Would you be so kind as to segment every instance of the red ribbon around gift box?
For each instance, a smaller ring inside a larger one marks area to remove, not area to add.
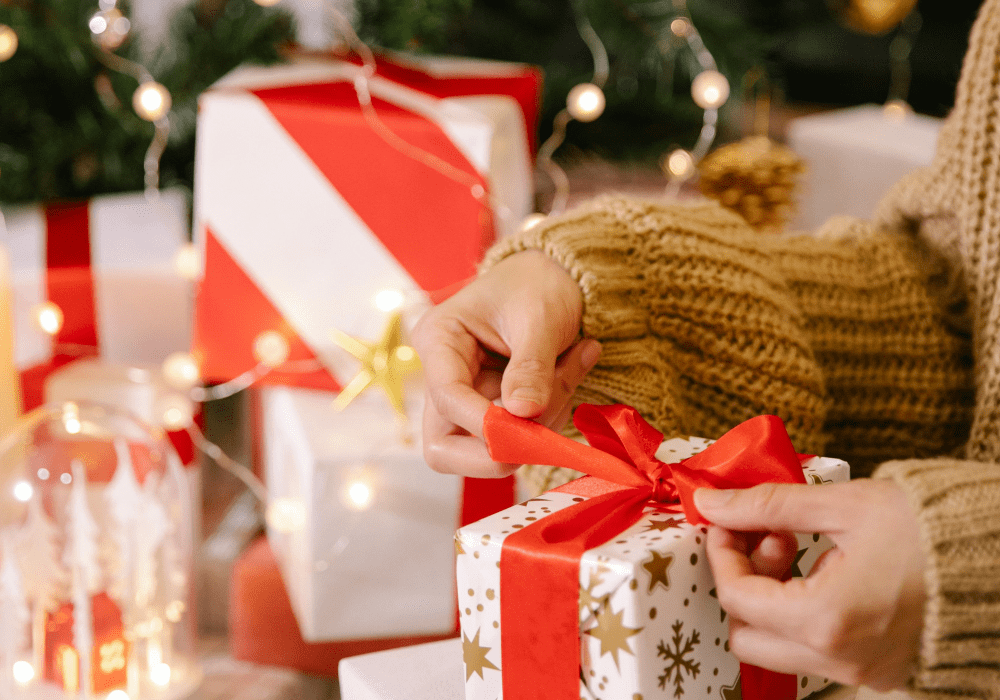
[[[582,471],[605,482],[595,497],[554,513],[506,537],[501,554],[501,594],[503,693],[508,700],[576,700],[579,696],[581,658],[578,601],[580,560],[584,552],[614,538],[639,520],[648,502],[680,503],[689,524],[708,523],[697,510],[692,497],[697,488],[740,489],[763,483],[806,483],[799,459],[779,417],[761,415],[737,426],[704,451],[678,463],[666,464],[654,458],[663,436],[630,407],[582,405],[578,408],[573,421],[591,445],[575,442],[535,422],[513,416],[500,407],[490,406],[484,422],[484,435],[493,460],[512,463],[538,463]],[[744,700],[795,700],[796,677],[741,664],[742,691]]]

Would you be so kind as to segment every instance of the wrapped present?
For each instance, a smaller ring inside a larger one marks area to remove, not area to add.
[[[333,348],[332,330],[360,337],[376,337],[381,320],[372,303],[386,290],[402,296],[407,310],[421,308],[430,299],[452,292],[473,275],[477,261],[496,235],[513,229],[533,207],[531,156],[540,84],[539,71],[528,66],[466,59],[406,59],[380,55],[375,74],[366,81],[373,111],[361,108],[355,86],[364,70],[352,62],[328,56],[300,56],[289,64],[265,68],[240,68],[200,97],[196,161],[195,230],[205,254],[205,270],[196,306],[195,345],[205,379],[224,382],[256,367],[255,340],[268,330],[280,333],[288,344],[288,363],[272,370],[264,380],[338,392],[350,377],[354,360]]]
[[[159,363],[171,353],[190,348],[192,284],[175,270],[173,259],[188,237],[187,201],[181,191],[168,190],[151,200],[143,194],[110,195],[79,202],[4,208],[12,281],[14,357],[21,374],[24,409],[29,410],[42,403],[45,376],[78,357],[96,356],[113,363]],[[62,313],[62,325],[51,334],[39,325],[38,312],[44,302],[52,302]]]
[[[817,113],[792,120],[788,127],[788,145],[807,163],[791,229],[814,230],[832,216],[849,215],[867,219],[872,216],[881,197],[903,176],[931,162],[942,120],[898,109],[894,110],[875,105],[859,106]]]
[[[380,394],[364,393],[341,412],[333,408],[333,393],[276,386],[259,389],[258,425],[261,459],[269,497],[267,517],[269,541],[279,564],[303,640],[310,642],[444,635],[456,630],[453,532],[458,525],[514,503],[512,479],[498,480],[463,479],[430,471],[423,458],[419,438],[402,429]],[[423,395],[415,391],[407,399],[408,413],[420,413]]]
[[[576,468],[590,475],[457,531],[459,593],[467,700],[510,698],[756,698],[773,700],[802,698],[827,685],[826,679],[773,673],[739,663],[729,651],[727,617],[718,604],[705,551],[706,524],[693,505],[693,493],[698,487],[745,488],[761,482],[820,483],[848,480],[848,464],[834,459],[796,455],[779,419],[765,415],[739,425],[715,443],[699,438],[666,440],[628,407],[581,406],[574,419],[592,446],[583,445],[493,407],[486,416],[486,440],[496,461],[535,462]],[[791,575],[802,575],[832,543],[810,533],[801,536]]]

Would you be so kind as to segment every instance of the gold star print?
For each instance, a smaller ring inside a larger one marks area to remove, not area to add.
[[[615,614],[612,610],[610,605],[605,605],[596,616],[597,625],[594,629],[585,630],[587,634],[601,641],[601,656],[607,653],[611,653],[617,668],[619,664],[618,652],[622,650],[629,654],[634,655],[628,644],[628,638],[639,633],[643,628],[634,629],[625,627],[622,620],[624,609]]]
[[[456,555],[462,555],[466,553],[462,545],[461,539],[459,537],[457,533],[455,534],[454,540]]]
[[[832,480],[824,480],[821,476],[817,474],[811,473],[809,477],[811,481],[814,485],[820,485],[825,484],[832,483]]]
[[[650,580],[648,590],[651,593],[657,584],[661,584],[665,589],[669,590],[670,585],[668,575],[668,569],[674,560],[674,556],[671,552],[661,556],[658,552],[650,551],[651,558],[642,563],[642,567],[650,574]]]
[[[739,672],[732,686],[723,686],[721,689],[722,700],[742,700],[741,678]]]
[[[334,407],[341,411],[355,398],[372,385],[380,386],[397,413],[405,418],[403,382],[406,377],[420,368],[420,362],[413,348],[402,343],[402,332],[401,313],[395,312],[390,317],[380,339],[374,343],[355,338],[335,329],[332,333],[334,342],[361,362],[362,366],[357,375],[343,388],[334,401]]]
[[[791,577],[803,577],[804,575],[800,569],[799,564],[803,556],[809,549],[802,549],[798,550],[794,560],[791,566]]]
[[[483,669],[500,670],[485,657],[492,648],[481,647],[479,643],[480,632],[478,629],[474,638],[471,642],[463,632],[463,655],[466,672],[466,682],[470,679],[472,674],[476,673],[483,679]]]
[[[593,595],[593,589],[602,584],[603,580],[598,572],[590,572],[589,583],[587,588],[580,587],[579,598],[579,607],[581,611],[586,610],[592,613],[595,605],[599,607],[606,604],[608,597],[607,595],[599,597]]]
[[[669,518],[669,519],[661,521],[652,520],[647,523],[647,528],[644,532],[657,531],[664,531],[673,528],[680,528],[685,521],[684,518]]]

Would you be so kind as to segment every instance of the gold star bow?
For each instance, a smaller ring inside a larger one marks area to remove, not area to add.
[[[390,316],[379,340],[375,342],[360,340],[335,329],[332,334],[334,342],[361,362],[361,368],[351,381],[343,388],[334,401],[334,407],[341,411],[355,398],[372,385],[380,387],[397,413],[405,419],[403,383],[406,377],[420,369],[420,362],[415,349],[402,343],[402,332],[401,313],[395,312]]]

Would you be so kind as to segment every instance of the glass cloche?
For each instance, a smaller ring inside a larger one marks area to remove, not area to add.
[[[162,430],[147,425],[120,409],[84,401],[46,405],[26,415],[0,444],[0,697],[24,700],[74,697],[107,700],[161,700],[187,697],[201,679],[195,656],[195,623],[192,608],[193,503],[189,480],[179,459]]]

